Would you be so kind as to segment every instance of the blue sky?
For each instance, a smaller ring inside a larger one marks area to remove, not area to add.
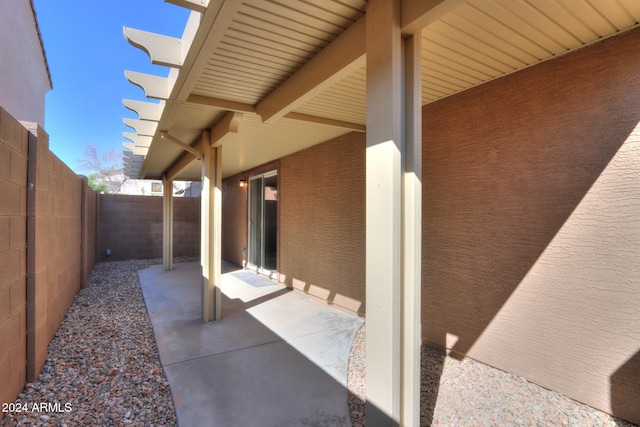
[[[126,26],[177,37],[182,35],[189,11],[161,0],[116,0],[89,2],[78,0],[34,0],[35,6],[53,82],[53,88],[46,96],[45,129],[50,137],[50,149],[71,168],[78,173],[77,160],[81,158],[87,144],[96,145],[102,153],[111,148],[120,153],[124,150],[122,132],[133,131],[122,122],[122,117],[137,118],[136,114],[126,109],[122,103],[122,98],[146,100],[144,93],[140,88],[128,82],[124,76],[125,69],[164,76],[168,75],[168,68],[151,64],[145,52],[129,44],[124,38],[122,28]]]

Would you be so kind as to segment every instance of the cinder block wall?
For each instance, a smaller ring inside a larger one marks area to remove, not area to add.
[[[84,224],[95,224],[95,194],[86,187],[83,199],[83,181],[49,151],[47,134],[34,123],[20,123],[0,107],[0,402],[12,402],[26,383],[36,379],[46,359],[48,346],[80,287],[81,281],[81,261],[86,272],[93,269],[95,248],[92,243],[96,239],[87,238],[84,247],[80,241]],[[83,209],[83,201],[93,205]],[[83,211],[87,217],[82,220]]]
[[[200,197],[175,197],[174,202],[174,257],[186,256],[199,258],[200,254]]]
[[[29,160],[28,183],[34,187],[28,194],[27,204],[29,247],[27,254],[27,381],[32,381],[36,379],[47,357],[47,347],[58,328],[81,285],[82,221],[82,179],[69,168],[48,149],[48,135],[39,127],[28,124],[30,128],[29,139]]]
[[[633,31],[425,106],[423,113],[423,340],[430,345],[451,348],[458,356],[466,355],[626,419],[640,423],[640,54],[640,30]]]
[[[83,211],[82,216],[82,263],[81,279],[82,288],[88,284],[88,277],[96,262],[98,203],[98,193],[90,188],[86,177],[82,177],[82,207]]]
[[[26,379],[26,216],[28,143],[27,130],[4,110],[0,107],[0,402],[12,402],[24,386]]]
[[[99,198],[100,210],[99,214],[98,261],[106,261],[106,249],[111,249],[111,260],[144,259],[161,258],[163,245],[163,202],[162,197],[101,194]],[[199,256],[200,250],[200,198],[176,197],[174,201],[174,257],[181,256]]]

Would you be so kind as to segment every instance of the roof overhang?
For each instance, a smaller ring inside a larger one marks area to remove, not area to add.
[[[217,144],[223,144],[223,177],[244,171],[349,132],[365,132],[366,114],[366,64],[365,24],[367,2],[363,0],[326,1],[313,4],[306,2],[273,3],[244,0],[172,0],[171,2],[193,10],[180,39],[128,28],[123,31],[130,43],[146,52],[154,63],[171,67],[170,75],[163,77],[126,71],[127,78],[134,84],[139,85],[153,102],[124,100],[125,106],[138,114],[139,120],[125,119],[125,123],[137,132],[124,134],[131,142],[124,145],[131,152],[124,160],[130,177],[157,179],[164,176],[179,180],[200,180],[201,166],[197,154],[203,129],[211,129]],[[406,0],[401,3],[402,32],[406,35],[422,34],[422,102],[426,104],[572,51],[636,27],[640,21],[640,2],[628,0],[606,2],[572,1],[570,9],[564,1],[514,0],[435,0],[418,2]]]

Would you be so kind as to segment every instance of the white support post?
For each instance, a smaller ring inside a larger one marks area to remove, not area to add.
[[[421,182],[422,178],[421,79],[421,43],[419,34],[402,41],[400,22],[400,2],[396,0],[370,0],[367,12],[367,69],[366,238],[366,287],[367,321],[366,351],[367,405],[366,412],[367,424],[378,426],[418,426],[420,422],[421,291],[421,255],[422,213]]]
[[[402,295],[402,369],[401,426],[420,426],[421,343],[421,290],[422,280],[421,276],[422,212],[422,152],[421,35],[417,34],[406,39],[404,45],[404,73],[405,117],[403,189],[403,260]]]
[[[211,252],[213,255],[212,265],[213,263],[214,292],[215,296],[214,305],[214,311],[213,320],[219,320],[222,318],[221,309],[221,287],[222,241],[221,237],[222,223],[222,146],[219,146],[211,149],[215,154],[215,176],[213,206],[213,221],[214,244]]]
[[[366,197],[366,299],[367,321],[366,344],[366,394],[367,398],[366,417],[367,425],[378,426],[398,426],[400,421],[401,369],[401,291],[402,269],[402,110],[402,48],[400,28],[400,0],[369,0],[366,23],[367,73]]]
[[[163,268],[165,271],[169,271],[173,269],[173,190],[173,181],[167,180],[165,175],[162,180],[163,182]]]
[[[203,277],[202,288],[202,322],[216,321],[221,319],[221,220],[222,212],[221,208],[222,190],[221,159],[221,147],[212,148],[210,144],[211,138],[209,130],[203,132],[202,139],[203,158],[202,181],[201,216],[201,260]]]

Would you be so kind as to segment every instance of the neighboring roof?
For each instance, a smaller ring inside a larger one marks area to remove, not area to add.
[[[37,15],[34,4],[34,0],[30,0],[30,4],[34,19],[36,29],[40,43],[41,48],[44,62],[48,77],[50,87],[53,88],[52,78],[48,62],[46,53],[42,36],[38,22]]]
[[[125,101],[125,105],[139,114],[140,120],[126,120],[137,133],[124,135],[133,142],[127,145],[127,171],[133,177],[157,179],[165,173],[176,179],[199,180],[201,164],[191,152],[198,153],[202,130],[212,128],[223,144],[223,176],[229,176],[351,131],[364,131],[366,122],[366,51],[365,40],[366,0],[326,0],[315,2],[288,2],[284,5],[256,0],[167,0],[194,10],[181,40],[125,28],[125,36],[134,45],[148,52],[153,62],[173,67],[168,78],[126,72],[130,81],[142,87],[148,97],[162,100],[159,104]],[[640,23],[640,2],[633,0],[602,2],[572,0],[569,7],[559,0],[446,0],[439,2],[404,1],[403,32],[421,32],[423,53],[422,76],[422,102],[426,104],[574,50],[635,27]],[[430,10],[422,10],[424,3],[439,5]]]

